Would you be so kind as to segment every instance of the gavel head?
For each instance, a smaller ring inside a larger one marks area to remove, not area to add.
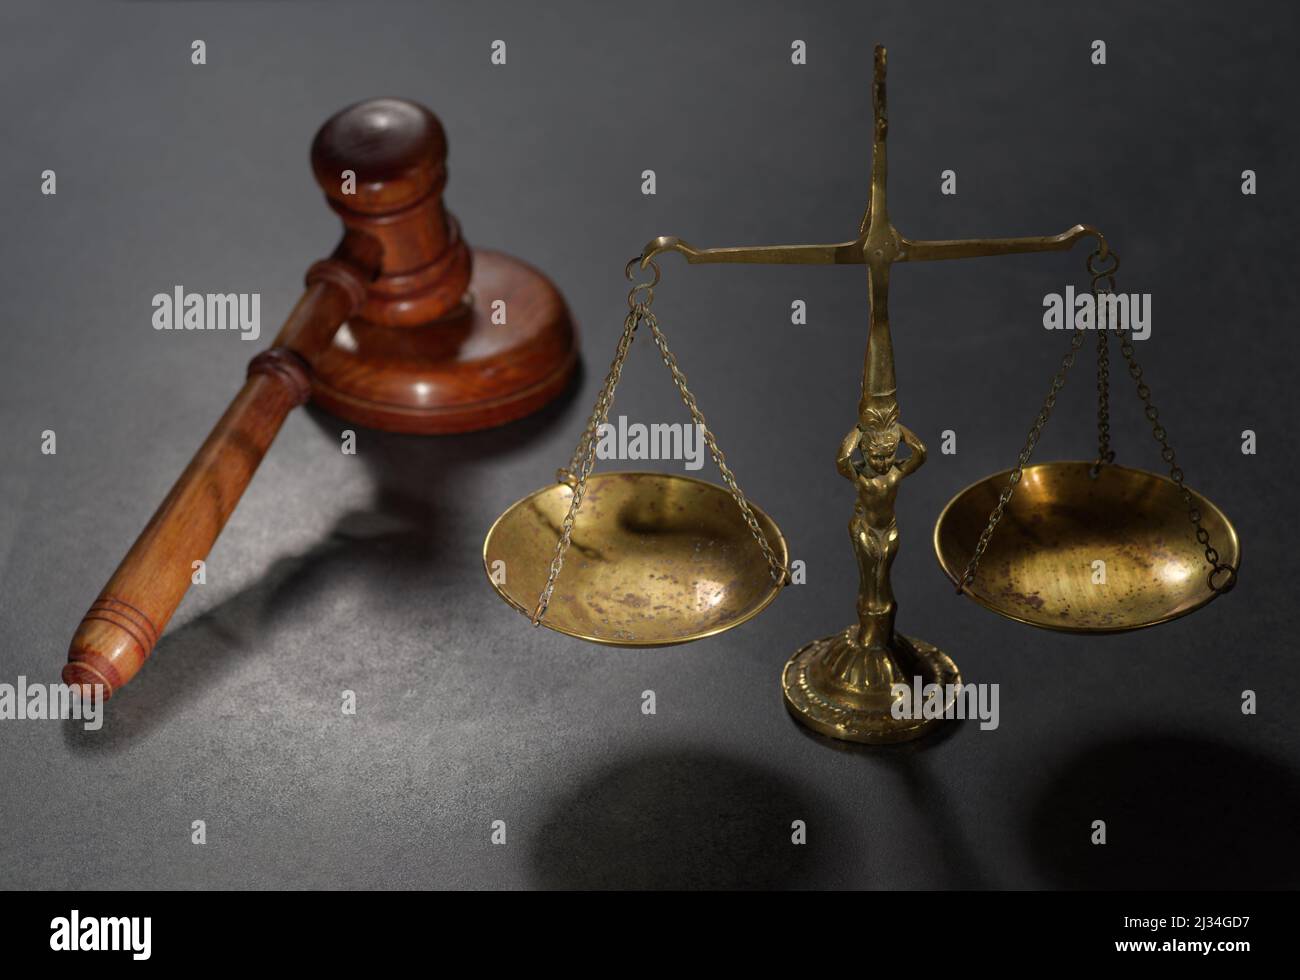
[[[415,103],[397,98],[381,98],[358,103],[335,114],[320,128],[311,147],[313,175],[348,230],[343,246],[344,256],[366,265],[378,251],[378,276],[372,281],[361,317],[372,323],[387,326],[413,326],[437,320],[460,308],[471,279],[471,255],[455,219],[445,211],[442,200],[446,179],[447,138],[439,121],[429,110]]]
[[[347,230],[335,255],[367,271],[369,279],[364,302],[312,363],[312,401],[332,414],[367,427],[422,434],[461,432],[503,424],[537,410],[565,390],[577,364],[577,346],[569,311],[557,289],[535,268],[501,252],[469,248],[442,199],[447,177],[447,139],[438,118],[422,106],[402,99],[382,98],[358,103],[335,114],[319,129],[310,151],[314,176]]]

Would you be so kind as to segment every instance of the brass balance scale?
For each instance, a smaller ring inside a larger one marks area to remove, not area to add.
[[[775,522],[743,495],[650,309],[660,273],[655,257],[674,250],[691,263],[812,264],[866,265],[869,291],[869,332],[858,420],[840,444],[836,468],[857,490],[849,528],[860,574],[856,624],[798,649],[781,672],[785,704],[798,721],[828,736],[872,744],[917,738],[938,723],[938,710],[923,718],[895,717],[895,685],[934,684],[949,707],[962,681],[954,661],[930,643],[896,632],[890,570],[899,546],[894,504],[900,484],[926,461],[926,447],[900,421],[888,311],[889,275],[894,263],[1069,250],[1081,238],[1097,243],[1087,262],[1096,300],[1113,293],[1119,260],[1099,230],[1082,224],[1055,236],[951,241],[908,241],[892,225],[886,208],[886,49],[876,47],[873,94],[875,125],[870,199],[858,238],[843,243],[697,249],[674,237],[657,237],[627,266],[629,310],[611,368],[571,461],[554,483],[515,503],[492,525],[484,545],[484,563],[496,592],[534,623],[590,642],[631,647],[663,646],[701,639],[738,626],[760,613],[790,580],[786,542]],[[1197,609],[1234,586],[1241,554],[1236,530],[1216,505],[1187,487],[1125,329],[1119,329],[1119,347],[1169,469],[1169,477],[1116,465],[1109,444],[1109,332],[1097,328],[1098,459],[1030,465],[1030,458],[1086,334],[1077,328],[1014,468],[985,478],[955,495],[938,518],[933,541],[940,564],[959,592],[1007,618],[1045,628],[1080,633],[1122,632],[1163,623]],[[600,427],[605,423],[637,325],[645,323],[719,470],[726,488],[678,475],[621,471],[592,475]],[[1096,581],[1096,561],[1105,562],[1105,585]],[[653,275],[636,283],[637,268]]]

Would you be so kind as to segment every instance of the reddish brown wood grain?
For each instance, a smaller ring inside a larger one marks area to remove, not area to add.
[[[132,678],[147,659],[191,583],[194,561],[205,559],[238,502],[289,411],[306,400],[311,389],[305,359],[331,335],[353,307],[353,296],[338,283],[319,281],[310,285],[271,349],[252,359],[245,383],[146,526],[83,619],[72,641],[62,680],[69,685],[102,685],[105,698]]]
[[[546,278],[523,262],[498,252],[476,249],[470,299],[459,309],[424,329],[391,329],[355,316],[336,333],[331,344],[313,361],[313,400],[326,410],[364,426],[411,433],[454,433],[501,424],[533,412],[559,394],[569,382],[577,365],[576,339],[564,299]],[[493,323],[492,302],[505,302],[506,323]]]

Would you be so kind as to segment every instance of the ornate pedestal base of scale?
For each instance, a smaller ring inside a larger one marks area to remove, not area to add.
[[[861,743],[890,743],[918,738],[940,723],[942,711],[933,711],[930,717],[914,717],[910,705],[904,717],[895,711],[900,700],[899,685],[911,691],[915,680],[923,689],[931,684],[942,690],[942,710],[951,707],[962,678],[953,660],[933,645],[895,633],[888,647],[864,645],[855,625],[838,634],[812,642],[796,652],[782,671],[782,686],[786,707],[805,725],[825,735]]]
[[[865,265],[870,303],[867,347],[856,423],[839,445],[836,468],[854,487],[856,502],[848,528],[859,571],[857,624],[798,649],[781,673],[785,704],[800,723],[834,738],[871,743],[898,742],[926,734],[953,703],[962,678],[953,660],[930,643],[896,632],[891,570],[900,542],[894,507],[899,488],[926,460],[925,446],[900,420],[888,309],[889,277],[893,264],[1067,250],[1084,237],[1098,243],[1087,264],[1096,300],[1113,293],[1118,258],[1097,229],[1080,224],[1056,236],[952,241],[911,241],[897,232],[887,213],[885,49],[875,52],[873,161],[869,202],[856,240],[830,244],[697,249],[674,237],[656,237],[626,269],[653,270],[653,279],[634,283],[616,356],[576,452],[557,482],[514,504],[493,526],[484,545],[485,568],[498,593],[535,623],[597,643],[657,647],[711,636],[753,618],[789,580],[786,545],[776,524],[743,495],[650,309],[661,274],[655,257],[673,250],[692,263]],[[1190,612],[1234,586],[1240,555],[1236,531],[1218,508],[1186,486],[1125,329],[1119,330],[1120,347],[1170,477],[1115,466],[1109,440],[1109,337],[1106,325],[1097,330],[1098,454],[1095,462],[1028,463],[1086,334],[1076,330],[1014,468],[958,493],[941,515],[933,536],[941,565],[963,593],[1001,615],[1038,626],[1093,634],[1143,628]],[[625,473],[591,477],[599,428],[606,422],[628,350],[639,324],[646,324],[684,402],[718,466],[727,491],[677,475]],[[1087,575],[1098,557],[1112,566],[1108,588],[1093,588]],[[913,691],[929,686],[930,701],[917,718]]]

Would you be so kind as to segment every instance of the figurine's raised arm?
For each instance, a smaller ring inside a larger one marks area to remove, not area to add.
[[[910,456],[897,464],[901,472],[905,476],[914,472],[923,465],[927,457],[926,447],[910,429],[899,423],[899,428],[904,442],[911,450]]]
[[[848,479],[855,479],[858,474],[852,460],[852,455],[856,448],[861,437],[861,432],[856,424],[844,438],[837,456],[836,465],[839,472]]]

